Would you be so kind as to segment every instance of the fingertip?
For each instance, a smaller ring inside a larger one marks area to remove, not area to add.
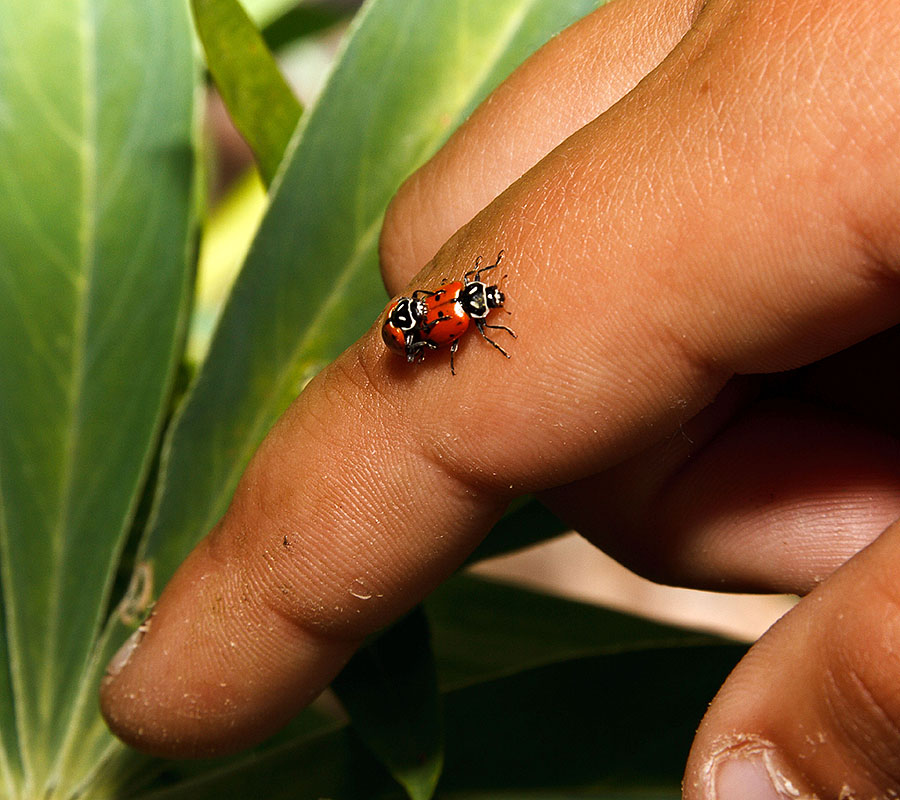
[[[265,608],[245,591],[235,591],[235,574],[219,570],[202,545],[178,571],[149,618],[128,640],[110,662],[100,688],[101,713],[114,734],[129,745],[150,754],[167,757],[204,757],[228,754],[256,744],[277,731],[317,696],[355,650],[355,640],[328,640]]]
[[[816,796],[796,775],[791,766],[787,765],[774,744],[758,737],[745,737],[737,736],[732,740],[721,741],[710,756],[701,775],[689,786],[685,785],[685,800],[701,799],[707,800],[814,800]]]
[[[894,587],[900,541],[900,524],[895,523],[874,543],[803,600],[754,645],[720,690],[698,731],[686,769],[684,800],[727,800],[739,796],[782,798],[846,797],[893,797],[900,788],[900,702],[896,690],[900,667],[895,655],[900,646],[900,627],[893,623],[900,603],[900,592]],[[770,794],[735,795],[733,787],[736,776],[752,777],[761,785],[769,779]]]
[[[420,173],[414,173],[401,186],[386,209],[378,244],[379,260],[383,280],[390,296],[397,294],[434,254],[441,241],[447,236],[441,232],[435,232],[429,222],[436,216],[429,212],[424,213],[419,205],[424,199],[419,196],[421,184]],[[410,209],[416,209],[415,220],[410,217]]]

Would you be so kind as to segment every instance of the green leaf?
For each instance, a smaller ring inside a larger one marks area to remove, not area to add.
[[[237,0],[190,0],[197,30],[205,51],[208,68],[236,127],[250,146],[266,184],[270,184],[275,175],[303,109],[282,74],[258,29]]]
[[[133,750],[120,750],[114,759],[109,759],[89,783],[92,798],[131,800],[142,793],[158,790],[162,786],[180,785],[208,779],[212,775],[226,773],[250,763],[258,763],[284,752],[285,748],[296,749],[298,742],[314,742],[321,737],[343,727],[343,723],[336,721],[332,713],[325,714],[314,705],[302,712],[283,730],[270,739],[237,756],[225,756],[207,759],[174,761],[147,757]],[[265,797],[267,795],[250,793],[247,797]],[[376,768],[382,776],[384,771]],[[81,797],[73,792],[72,797]]]
[[[436,672],[430,645],[428,622],[421,610],[416,609],[373,641],[358,651],[333,683],[332,688],[349,714],[353,729],[406,790],[411,800],[429,800],[434,793],[443,765],[443,746]]]
[[[467,791],[507,791],[558,788],[586,790],[678,791],[692,737],[710,700],[746,648],[730,644],[628,651],[552,664],[450,693],[445,704],[447,736],[446,765],[441,789],[449,795]]]
[[[425,608],[435,633],[434,648],[443,689],[449,689],[589,655],[722,642],[718,637],[665,625],[648,619],[460,574],[443,584],[426,601]],[[414,776],[419,778],[418,764],[435,783],[439,772],[434,669],[427,626],[417,613],[358,653],[332,687],[348,710],[355,730],[414,798],[429,797],[435,786],[430,780],[411,783],[407,775],[411,766]],[[433,752],[432,758],[420,758],[422,752]]]
[[[104,613],[117,559],[151,461],[180,351],[189,300],[195,75],[189,20],[182,0],[133,3],[87,0],[34,3],[29,0],[5,0],[0,15],[0,304],[0,558],[3,616],[0,679],[0,765],[10,797],[18,787],[42,797],[44,781],[57,782],[52,769],[76,706],[89,700],[82,676]]]
[[[447,136],[503,77],[556,31],[597,6],[597,0],[501,0],[489,3],[376,0],[355,20],[352,33],[319,102],[302,119],[288,162],[275,185],[270,207],[222,317],[202,371],[167,438],[160,491],[142,554],[152,562],[160,586],[199,538],[209,530],[225,510],[240,475],[265,433],[311,377],[362,333],[382,309],[386,299],[377,268],[377,241],[385,206],[403,179],[437,149]]]
[[[686,646],[627,651],[556,663],[449,692],[444,699],[448,755],[441,785],[441,797],[478,797],[553,798],[587,796],[598,798],[677,798],[685,759],[697,725],[713,695],[745,650],[741,645]],[[325,797],[335,800],[398,798],[385,773],[345,729],[338,729],[289,744],[258,757],[235,760],[231,765],[171,786],[135,795],[135,800],[226,800],[265,796],[269,800]],[[177,781],[177,764],[169,781]]]
[[[259,755],[240,756],[198,775],[190,764],[171,762],[159,781],[145,790],[118,796],[132,800],[246,800],[250,798],[264,798],[268,800],[362,800],[375,800],[380,797],[403,798],[402,791],[347,726],[337,726],[331,731],[311,737],[306,737]]]
[[[433,647],[438,665],[441,687],[451,688],[550,663],[595,654],[694,644],[722,643],[721,637],[659,623],[646,618],[465,575],[457,575],[434,591],[424,603],[433,634]]]

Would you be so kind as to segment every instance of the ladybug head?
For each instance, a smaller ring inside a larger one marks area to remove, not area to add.
[[[489,308],[498,308],[502,306],[505,300],[505,297],[497,285],[493,285],[486,288],[486,300]]]
[[[408,297],[401,297],[396,302],[390,311],[388,317],[387,322],[401,331],[408,332],[416,328],[419,321],[424,315],[426,311],[424,302],[415,300]]]

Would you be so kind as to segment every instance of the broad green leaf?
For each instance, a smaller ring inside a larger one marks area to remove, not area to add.
[[[552,664],[446,693],[444,700],[447,742],[447,756],[440,797],[476,797],[557,798],[586,793],[595,798],[675,798],[692,736],[711,698],[746,648],[729,645],[688,646],[626,651]],[[238,759],[229,765],[183,782],[177,780],[179,765],[173,765],[169,787],[137,794],[135,800],[227,800],[261,796],[271,800],[326,797],[335,800],[399,798],[387,776],[346,729],[338,729],[282,747],[256,758]]]
[[[234,769],[236,765],[254,763],[285,750],[286,745],[295,748],[300,741],[312,741],[341,727],[342,723],[335,720],[333,713],[325,714],[314,706],[306,709],[277,735],[237,757],[227,756],[207,759],[174,761],[150,757],[120,746],[114,757],[105,760],[87,785],[89,798],[100,800],[131,800],[142,793],[174,784],[188,784],[193,781]],[[247,798],[265,797],[265,795],[250,793]],[[72,793],[73,798],[82,796]]]
[[[428,622],[421,609],[416,609],[373,641],[358,651],[333,683],[332,688],[349,714],[354,731],[405,788],[411,800],[430,800],[439,779],[443,762],[443,747],[436,671],[431,650]]]
[[[447,738],[445,773],[440,787],[450,796],[463,791],[565,789],[655,791],[678,790],[692,738],[708,703],[746,648],[733,645],[704,645],[628,651],[553,664],[449,693],[445,705]]]
[[[153,562],[157,585],[162,585],[193,545],[222,515],[244,467],[270,426],[315,373],[360,335],[380,312],[386,299],[377,270],[377,240],[385,207],[403,178],[435,151],[453,129],[498,82],[553,33],[597,6],[596,0],[499,0],[488,2],[413,0],[374,0],[355,21],[352,34],[317,105],[304,116],[257,237],[225,309],[203,369],[167,440],[157,506],[144,544],[143,557]]]
[[[720,637],[680,628],[594,605],[560,598],[497,582],[458,574],[434,591],[424,603],[433,634],[433,647],[438,665],[441,687],[452,688],[550,663],[588,655],[694,644],[711,644],[723,642]]]
[[[10,795],[16,785],[41,797],[65,738],[70,719],[79,704],[93,702],[92,689],[82,679],[105,608],[123,536],[127,533],[154,449],[180,350],[189,298],[195,77],[189,21],[183,2],[120,3],[109,0],[61,0],[51,3],[4,0],[0,14],[0,559],[2,585],[4,666],[0,670],[0,763]]]
[[[207,65],[234,124],[250,146],[266,184],[271,184],[302,112],[301,106],[282,74],[258,29],[237,0],[191,0],[195,23],[206,54]]]
[[[647,619],[460,574],[434,591],[424,605],[435,632],[435,646],[442,687],[447,689],[581,656],[688,644],[719,643],[719,638],[662,624]],[[416,613],[359,652],[332,686],[350,714],[354,729],[414,798],[429,797],[439,772],[436,705],[436,685],[428,627]],[[415,780],[423,775],[430,780]]]
[[[128,800],[246,800],[250,798],[264,798],[268,800],[362,800],[375,800],[381,797],[404,798],[403,791],[346,726],[336,726],[333,730],[316,736],[306,737],[259,755],[238,757],[199,774],[190,764],[171,762],[159,786],[128,794]]]

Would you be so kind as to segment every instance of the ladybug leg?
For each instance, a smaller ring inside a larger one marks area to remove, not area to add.
[[[414,290],[411,294],[413,300],[419,300],[418,295],[422,295],[428,297],[432,296],[437,293],[432,291],[426,290]]]
[[[436,349],[432,343],[420,340],[416,340],[407,342],[406,349],[407,363],[420,362],[424,360],[426,348],[432,349]]]
[[[485,328],[502,329],[507,331],[516,339],[516,334],[510,329],[505,326],[491,325],[487,325],[481,320],[475,320],[476,326],[484,339],[495,348],[501,352],[505,357],[510,358],[510,355],[498,344],[490,338],[489,338],[485,332]]]
[[[411,342],[408,342],[406,346],[407,363],[412,363],[416,361],[420,361],[424,359],[424,351],[425,343],[420,341],[415,341]]]
[[[455,376],[454,359],[454,355],[458,348],[459,344],[459,340],[457,338],[450,347],[450,358],[451,374]]]
[[[508,327],[504,325],[495,325],[483,324],[484,328],[496,329],[500,329],[505,331],[509,333],[513,338],[517,338],[517,334],[513,330]]]

